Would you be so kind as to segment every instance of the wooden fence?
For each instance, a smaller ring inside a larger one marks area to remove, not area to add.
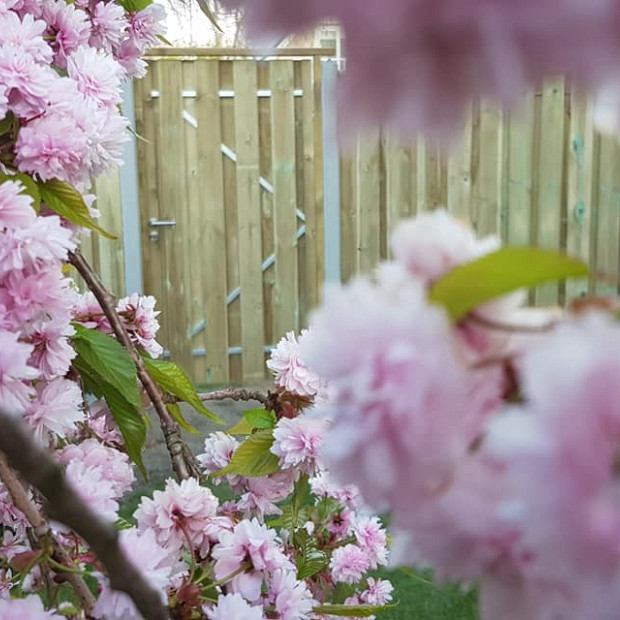
[[[162,314],[160,340],[200,384],[262,380],[266,350],[288,330],[305,326],[309,310],[318,303],[325,272],[324,213],[335,205],[324,205],[320,50],[294,50],[294,55],[260,60],[241,50],[160,50],[150,58],[148,76],[134,84],[138,145],[144,293],[156,295]],[[532,294],[532,302],[542,305],[562,303],[586,293],[617,294],[620,268],[620,147],[593,131],[591,105],[555,80],[526,98],[521,115],[508,115],[485,101],[472,103],[461,143],[448,155],[423,139],[405,145],[381,130],[360,139],[354,150],[326,164],[340,169],[335,209],[340,208],[340,270],[343,280],[369,270],[389,253],[389,235],[396,221],[445,204],[453,214],[469,219],[481,235],[498,234],[510,244],[533,244],[582,257],[595,267],[589,281],[541,287]],[[93,237],[92,256],[112,286],[122,293],[122,252]],[[97,184],[104,215],[119,194],[113,174]],[[121,230],[117,215],[105,215],[114,231]]]
[[[388,256],[389,234],[397,220],[440,206],[447,206],[451,213],[470,220],[480,235],[499,234],[506,243],[555,249],[585,259],[593,267],[590,280],[541,287],[532,294],[532,301],[539,305],[562,304],[584,294],[616,295],[619,291],[620,257],[620,148],[614,139],[601,137],[592,127],[592,104],[584,97],[569,92],[563,81],[556,80],[545,84],[538,92],[528,95],[519,114],[509,115],[487,102],[475,102],[469,111],[461,143],[447,154],[423,140],[403,145],[392,136],[378,131],[359,140],[355,151],[342,158],[340,171],[342,249],[341,271],[344,280],[356,273],[369,271],[380,259]]]

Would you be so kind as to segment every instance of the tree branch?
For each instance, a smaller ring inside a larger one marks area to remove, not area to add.
[[[194,456],[184,442],[178,425],[170,415],[166,406],[164,394],[148,372],[122,321],[115,309],[116,301],[103,285],[95,272],[80,252],[69,253],[69,262],[76,268],[99,303],[117,339],[125,347],[135,364],[138,376],[158,416],[174,471],[178,479],[182,480],[191,477],[199,477],[200,471]]]
[[[128,594],[146,620],[166,620],[170,617],[168,611],[161,601],[160,594],[149,585],[140,572],[125,556],[118,542],[118,532],[113,524],[100,518],[82,499],[67,482],[63,469],[48,452],[36,444],[20,420],[0,410],[0,451],[5,454],[9,462],[21,475],[23,479],[39,491],[47,501],[45,507],[50,518],[65,524],[83,538],[105,567],[112,588]],[[32,525],[37,538],[54,540],[49,527],[4,459],[0,455],[0,475],[17,508],[21,510]],[[79,575],[62,572],[63,576],[76,588],[86,610],[90,611],[94,604],[94,598]],[[58,543],[53,543],[57,561],[71,568],[71,560]]]
[[[4,456],[0,453],[0,477],[14,504],[24,515],[31,526],[32,542],[44,552],[51,552],[60,564],[70,567],[72,563],[70,557],[54,537],[48,524],[28,495],[21,482],[9,465]],[[89,614],[95,603],[95,599],[82,578],[78,575],[63,572],[62,577],[71,584],[79,598],[85,611]]]
[[[270,408],[272,404],[272,399],[267,395],[261,392],[238,388],[227,388],[221,390],[199,394],[200,399],[204,402],[209,401],[217,401],[229,399],[237,401],[247,401],[254,400],[259,402],[267,408]]]

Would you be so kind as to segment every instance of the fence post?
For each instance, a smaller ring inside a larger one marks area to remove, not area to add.
[[[333,60],[326,60],[323,64],[322,74],[323,164],[324,194],[324,242],[325,282],[341,282],[341,247],[340,214],[340,161],[338,144],[335,90],[338,75],[337,62]]]
[[[124,148],[124,164],[120,168],[120,191],[122,219],[125,290],[125,294],[143,293],[143,286],[140,213],[138,185],[138,170],[136,137],[134,133],[130,133],[130,138]],[[123,87],[122,112],[129,121],[130,127],[135,130],[135,114],[133,81],[127,81]]]

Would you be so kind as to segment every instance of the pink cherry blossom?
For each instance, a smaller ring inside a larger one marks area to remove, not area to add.
[[[37,392],[36,397],[29,405],[25,413],[25,417],[35,436],[41,441],[45,441],[50,433],[54,433],[60,437],[64,437],[72,433],[76,427],[76,423],[84,419],[84,413],[82,407],[82,393],[77,383],[63,378],[58,378],[51,381],[37,385]]]
[[[288,332],[285,337],[281,339],[277,346],[272,350],[271,357],[267,362],[267,367],[274,373],[276,385],[290,392],[304,396],[315,396],[321,387],[321,380],[314,372],[310,371],[300,356],[300,343],[308,330],[304,330],[300,337],[300,342],[298,342],[293,332]]]
[[[64,376],[69,369],[70,363],[76,354],[70,343],[69,338],[75,331],[71,324],[63,320],[55,320],[41,323],[33,327],[33,331],[23,339],[33,345],[33,351],[29,361],[29,365],[39,369],[43,378],[48,379]]]
[[[78,444],[70,444],[54,453],[61,464],[67,464],[72,461],[79,461],[86,467],[98,467],[102,469],[103,477],[112,484],[115,499],[119,498],[130,489],[135,481],[134,471],[127,455],[113,448],[105,446],[95,439],[90,438]]]
[[[23,184],[17,181],[5,180],[0,186],[0,228],[11,229],[9,230],[32,226],[36,218],[35,212],[32,206],[32,198],[23,192],[24,188]]]
[[[103,467],[88,465],[79,460],[71,460],[65,469],[67,479],[76,491],[90,508],[105,518],[113,521],[117,520],[117,513],[119,509],[117,487],[114,481],[107,478]]]
[[[474,381],[473,374],[467,371],[456,358],[451,328],[442,310],[427,303],[424,287],[415,279],[404,277],[398,281],[372,283],[363,279],[356,280],[342,288],[327,289],[323,308],[314,314],[312,337],[308,339],[304,353],[308,362],[330,385],[333,396],[320,409],[332,422],[325,441],[323,455],[332,474],[341,482],[357,484],[366,502],[377,509],[389,507],[407,514],[422,501],[430,499],[449,483],[459,461],[482,429],[489,412],[469,397]]]
[[[69,56],[67,63],[67,73],[77,84],[78,90],[86,97],[91,99],[99,106],[116,106],[121,102],[120,88],[121,80],[120,67],[113,58],[102,53],[91,47],[80,47]],[[113,4],[109,4],[115,8],[121,8]]]
[[[392,593],[394,589],[393,585],[387,580],[369,577],[367,581],[367,589],[360,594],[360,599],[363,604],[378,606],[385,605],[391,602],[392,598]]]
[[[10,412],[23,412],[27,407],[33,391],[28,381],[36,378],[39,372],[27,364],[33,347],[24,343],[18,342],[16,334],[0,330],[0,407]]]
[[[247,602],[240,594],[235,593],[233,594],[220,595],[216,606],[211,609],[206,610],[208,620],[263,620],[263,610],[262,606],[250,606]]]
[[[85,12],[60,0],[43,0],[41,4],[41,18],[48,24],[47,34],[54,37],[52,44],[54,52],[54,62],[62,68],[66,68],[66,62],[69,55],[77,48],[88,43],[90,28]]]
[[[205,554],[209,547],[209,542],[205,529],[210,520],[215,517],[219,501],[208,488],[201,486],[195,478],[189,478],[178,483],[171,479],[167,480],[164,491],[155,491],[152,500],[144,496],[134,515],[141,532],[150,529],[154,531],[159,544],[171,550],[190,545]]]
[[[37,595],[30,595],[20,599],[0,599],[0,620],[15,620],[19,618],[19,620],[63,620],[64,616],[59,615],[53,611],[45,609],[41,600]]]
[[[94,47],[110,52],[121,43],[127,28],[127,23],[123,7],[113,2],[97,2],[94,7],[91,14],[91,35],[89,40],[89,44]]]
[[[259,523],[256,519],[239,521],[233,532],[222,532],[220,536],[220,543],[213,548],[212,556],[215,560],[215,576],[217,580],[224,579],[236,572],[247,562],[250,566],[246,571],[233,577],[228,584],[232,592],[240,593],[244,598],[251,602],[259,601],[263,580],[278,569],[287,568],[292,569],[292,565],[279,546],[276,531]]]
[[[76,296],[76,299],[72,309],[73,319],[77,322],[90,329],[96,329],[108,334],[112,331],[110,325],[93,293],[89,292]]]
[[[151,296],[144,296],[137,294],[132,294],[131,296],[120,299],[117,305],[117,311],[124,321],[125,325],[136,342],[141,346],[154,358],[158,357],[164,351],[160,344],[156,342],[155,338],[160,326],[156,318],[161,313],[154,310],[156,302],[155,298]]]
[[[378,565],[385,565],[387,562],[387,538],[386,533],[377,516],[358,516],[354,518],[352,526],[352,531],[359,547],[365,551],[369,559],[370,563],[372,569],[376,569]]]
[[[261,521],[265,515],[281,514],[281,510],[276,504],[284,500],[290,495],[298,475],[297,471],[278,471],[268,476],[248,478],[244,479],[245,491],[237,503],[237,507],[246,517],[255,516]]]
[[[159,45],[162,43],[158,36],[164,35],[166,31],[164,25],[166,13],[165,9],[161,4],[153,3],[141,11],[133,14],[132,14],[129,21],[129,30],[130,38],[134,44],[143,50],[148,47]]]
[[[328,470],[321,470],[313,477],[309,479],[310,486],[313,494],[318,497],[329,497],[335,499],[338,503],[347,505],[352,508],[356,508],[360,506],[362,501],[358,488],[354,485],[339,485],[329,474]]]
[[[351,584],[359,582],[364,574],[371,566],[370,560],[367,554],[358,546],[354,544],[349,544],[334,549],[330,562],[330,569],[333,581],[337,583],[347,583]]]
[[[37,63],[51,63],[52,51],[42,35],[46,28],[46,23],[30,14],[26,14],[20,19],[16,13],[10,11],[0,14],[0,47],[6,48],[12,47],[30,58]]]
[[[271,579],[267,602],[273,605],[278,616],[279,620],[307,620],[315,602],[305,582],[298,580],[294,571],[280,569],[275,571]]]
[[[426,284],[430,284],[458,265],[475,259],[500,248],[500,240],[496,237],[489,237],[479,240],[472,229],[465,223],[457,220],[441,208],[433,211],[422,213],[416,217],[399,223],[391,236],[391,246],[395,259],[405,265],[408,270]]]
[[[316,462],[319,450],[322,446],[324,435],[327,429],[328,423],[325,419],[317,419],[304,415],[292,419],[286,418],[279,420],[273,432],[274,442],[270,450],[280,458],[280,464],[283,469],[296,469],[308,473],[313,473],[317,466]]]
[[[169,552],[157,543],[154,532],[150,531],[140,532],[134,529],[120,531],[120,544],[128,559],[140,570],[147,581],[153,588],[160,592],[162,603],[165,604],[166,598],[165,591],[177,569],[177,564],[171,557]],[[125,594],[112,589],[104,576],[99,577],[102,589],[93,611],[93,617],[108,620],[141,620],[142,616],[137,610],[132,600]]]

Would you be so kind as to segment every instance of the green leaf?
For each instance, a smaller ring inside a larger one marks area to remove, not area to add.
[[[277,420],[275,413],[272,411],[268,411],[264,408],[259,408],[248,410],[243,412],[243,416],[250,426],[257,429],[269,429],[275,427]]]
[[[397,604],[386,605],[382,606],[334,604],[325,604],[313,608],[313,612],[317,613],[342,617],[369,617],[379,612],[387,609],[396,607]]]
[[[40,182],[38,186],[41,198],[48,206],[58,214],[77,225],[97,232],[110,239],[116,239],[116,237],[101,228],[92,217],[85,203],[81,194],[72,186],[68,183],[55,179],[51,179],[45,182]]]
[[[274,440],[272,432],[258,432],[248,437],[236,450],[229,464],[224,468],[211,475],[214,477],[231,474],[241,475],[247,477],[262,477],[279,471],[279,458],[274,454],[269,452]]]
[[[429,295],[429,300],[433,303],[444,306],[452,320],[459,320],[476,307],[508,293],[527,287],[531,287],[569,277],[582,277],[588,275],[588,268],[583,262],[554,252],[536,248],[518,247],[506,247],[468,263],[459,266],[449,272],[434,284]]]
[[[185,420],[180,407],[176,402],[171,404],[167,404],[167,408],[171,416],[177,423],[180,427],[189,432],[193,434],[199,434],[199,431]]]
[[[139,12],[143,10],[152,4],[152,0],[119,0],[119,4],[128,12]]]
[[[39,212],[41,200],[39,189],[36,183],[28,174],[17,172],[13,174],[8,174],[0,173],[0,184],[6,181],[18,181],[24,186],[21,192],[29,196],[33,199],[33,207],[36,212]]]
[[[152,377],[160,386],[165,391],[174,395],[180,400],[188,403],[199,413],[207,417],[218,424],[223,424],[222,420],[217,416],[206,408],[200,399],[190,379],[187,375],[178,365],[173,362],[165,360],[155,360],[147,355],[143,355],[143,361],[149,373]]]
[[[312,548],[311,548],[301,557],[296,557],[297,569],[297,576],[300,581],[316,574],[319,572],[329,564],[329,558],[325,552]]]
[[[158,33],[157,38],[166,45],[172,47],[173,45],[166,37]]]
[[[225,432],[228,434],[233,435],[250,435],[253,431],[253,427],[249,424],[245,418],[242,418],[239,422]]]
[[[0,122],[0,136],[1,136],[9,132],[13,128],[14,118],[13,114],[9,112]]]
[[[79,324],[74,324],[75,332],[73,339],[74,348],[78,354],[93,370],[107,382],[113,385],[129,403],[140,409],[142,404],[137,382],[137,374],[135,364],[124,347],[112,337],[96,330],[86,328]]]
[[[295,524],[297,522],[299,513],[307,498],[310,492],[309,478],[307,474],[302,474],[295,485],[291,501],[292,516]]]
[[[147,478],[146,470],[142,461],[141,454],[146,438],[146,420],[141,414],[140,409],[126,399],[123,394],[110,383],[79,354],[72,363],[82,378],[85,388],[96,396],[105,398],[107,404],[120,431],[128,454],[132,461],[136,464],[143,476]]]

